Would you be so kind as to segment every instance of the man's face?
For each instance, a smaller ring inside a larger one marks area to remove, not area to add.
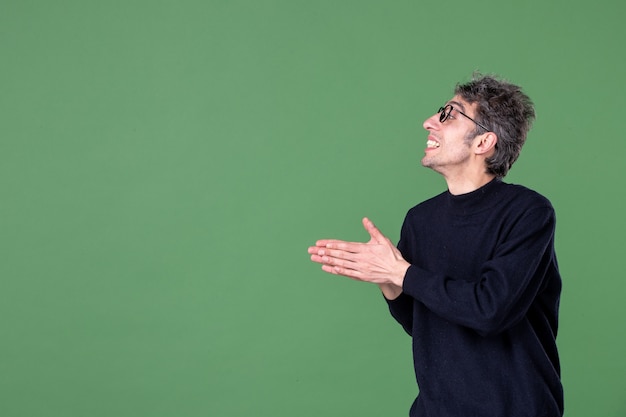
[[[459,113],[460,111],[475,120],[476,103],[469,104],[459,96],[455,96],[445,104],[454,107],[443,124],[440,120],[441,113],[437,113],[424,121],[423,126],[428,132],[425,154],[421,161],[423,166],[430,168],[446,176],[451,175],[456,172],[460,173],[472,163],[472,141],[467,139],[472,137],[477,125],[471,120]]]

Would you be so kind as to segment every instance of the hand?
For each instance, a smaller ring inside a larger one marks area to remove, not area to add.
[[[344,276],[358,280],[378,284],[385,292],[385,287],[391,285],[401,289],[406,271],[410,265],[403,257],[393,243],[381,233],[369,219],[363,218],[363,224],[371,238],[368,243],[349,242],[331,239],[317,240],[316,245],[308,248],[308,252],[311,256],[312,261],[322,264],[322,269],[326,272]]]

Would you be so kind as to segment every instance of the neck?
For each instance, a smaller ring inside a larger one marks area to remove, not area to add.
[[[459,195],[468,193],[474,191],[492,181],[495,177],[495,175],[484,172],[478,175],[457,177],[457,178],[446,178],[445,177],[449,192],[453,195]]]

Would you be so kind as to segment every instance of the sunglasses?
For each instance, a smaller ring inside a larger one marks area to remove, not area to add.
[[[490,130],[478,122],[461,111],[457,109],[455,109],[452,105],[448,104],[448,105],[439,108],[438,113],[440,114],[439,121],[442,123],[446,121],[450,116],[451,110],[455,110],[459,113],[473,122],[480,127],[487,131],[489,131]]]

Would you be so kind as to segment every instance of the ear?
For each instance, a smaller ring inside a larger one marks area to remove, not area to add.
[[[497,135],[493,132],[487,132],[484,134],[476,137],[474,144],[474,148],[475,154],[480,155],[491,156],[491,155],[495,149],[496,144],[498,140]]]

